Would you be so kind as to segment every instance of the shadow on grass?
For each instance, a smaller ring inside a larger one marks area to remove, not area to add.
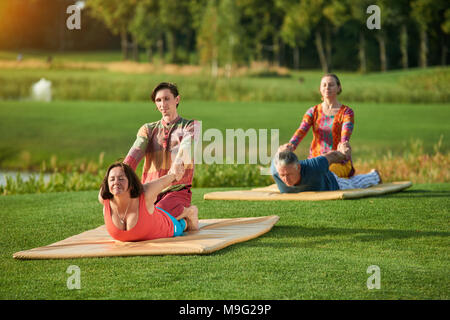
[[[388,194],[378,196],[381,198],[450,198],[450,191],[443,191],[425,190],[420,189],[416,190],[408,190],[398,193]]]
[[[258,238],[248,241],[230,246],[213,253],[213,255],[220,256],[225,255],[236,250],[240,247],[257,247],[278,249],[283,248],[305,248],[328,247],[331,245],[344,242],[359,242],[361,243],[375,241],[386,241],[392,239],[410,239],[428,237],[439,237],[444,238],[450,236],[450,232],[407,230],[368,229],[333,228],[323,227],[281,226],[275,226],[272,230]]]
[[[386,241],[392,239],[405,239],[429,237],[440,237],[444,238],[450,236],[450,232],[429,231],[411,230],[398,230],[376,229],[361,229],[318,227],[286,226],[275,226],[269,233],[263,236],[264,238],[278,240],[275,242],[263,243],[259,242],[257,246],[283,247],[312,247],[329,244],[332,242],[353,241],[358,242],[381,241]],[[294,239],[297,238],[296,243],[291,241],[282,241],[282,239]],[[335,239],[330,239],[330,237],[335,237]],[[327,239],[320,239],[322,237]]]

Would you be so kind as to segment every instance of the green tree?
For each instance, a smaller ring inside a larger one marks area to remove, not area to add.
[[[443,41],[442,54],[441,64],[445,67],[447,60],[446,62],[448,48],[447,45],[448,38],[450,34],[450,8],[449,8],[445,10],[443,23],[442,21],[441,26],[441,28],[445,35],[445,40]]]
[[[271,52],[273,64],[279,64],[281,59],[280,50],[280,30],[285,12],[282,4],[276,3],[280,0],[269,0],[265,1],[255,0],[237,0],[238,9],[241,13],[241,19],[245,33],[241,39],[241,43],[249,48],[245,55],[251,56],[250,60],[263,61],[265,58],[265,52]]]
[[[300,48],[304,48],[306,42],[310,35],[310,31],[307,25],[301,23],[301,19],[299,22],[299,16],[297,13],[300,9],[300,3],[296,1],[288,0],[278,0],[277,5],[285,10],[284,17],[280,32],[280,35],[285,42],[293,49],[293,65],[294,69],[298,69],[300,64]]]
[[[235,0],[220,0],[218,8],[218,35],[217,33],[219,49],[219,64],[224,66],[227,77],[231,76],[233,64],[239,63],[244,58],[240,54],[242,46],[240,44],[240,40],[242,37],[242,32],[240,22],[239,12],[235,2]]]
[[[219,51],[219,43],[217,35],[218,31],[218,11],[217,4],[215,0],[210,0],[207,4],[204,10],[203,15],[201,22],[198,26],[197,39],[197,46],[199,57],[200,64],[205,65],[209,64],[211,67],[211,75],[215,77],[218,75]]]
[[[325,42],[325,46],[327,61],[330,70],[332,67],[332,45],[331,36],[335,36],[340,28],[348,21],[351,19],[350,9],[350,5],[347,1],[339,0],[332,0],[326,4],[323,10],[323,13],[329,23],[326,24],[325,34],[326,38]]]
[[[447,1],[443,0],[438,0],[433,4],[436,6],[435,11],[436,12],[435,17],[430,27],[430,35],[437,45],[436,40],[438,40],[441,48],[441,53],[440,64],[445,66],[447,62],[448,49],[450,25],[450,9]]]
[[[379,46],[380,70],[383,72],[387,71],[388,67],[387,50],[386,46],[388,30],[391,26],[395,25],[395,22],[397,18],[397,12],[392,1],[386,0],[378,0],[377,3],[380,9],[381,21],[381,25],[379,30],[373,30],[374,34]]]
[[[323,31],[328,28],[328,21],[326,21],[324,14],[324,9],[326,5],[327,1],[325,0],[302,0],[297,8],[298,8],[297,14],[299,15],[299,23],[305,25],[305,29],[312,33],[314,31],[314,41],[319,58],[322,70],[324,73],[328,73],[329,67],[324,48]]]
[[[294,68],[297,68],[299,63],[299,48],[304,46],[306,42],[311,36],[314,31],[316,49],[324,72],[328,72],[331,66],[332,56],[332,46],[331,35],[336,32],[345,22],[348,18],[348,9],[342,1],[327,0],[321,1],[308,1],[278,0],[276,4],[284,9],[284,17],[281,29],[281,36],[294,50]]]
[[[162,38],[165,30],[161,27],[159,1],[157,0],[144,0],[139,2],[136,9],[136,13],[130,24],[129,29],[131,33],[140,45],[146,49],[149,62],[151,62],[153,54],[153,47],[158,46],[161,60],[163,56],[162,47]]]
[[[397,29],[399,29],[399,44],[401,55],[401,65],[403,69],[407,69],[409,67],[408,48],[408,43],[409,39],[408,32],[408,25],[410,20],[411,8],[410,4],[412,0],[398,0],[396,1],[387,3],[385,0],[386,4],[390,6],[391,14],[389,24],[393,26]]]
[[[280,0],[279,5],[283,6],[285,10],[285,14],[281,32],[282,37],[288,42],[290,46],[303,46],[305,42],[310,36],[314,36],[314,41],[323,73],[328,73],[331,66],[332,56],[332,42],[331,38],[344,23],[350,19],[350,12],[349,4],[343,1],[321,0],[302,0],[298,1]]]
[[[366,42],[367,32],[369,31],[366,26],[366,21],[368,17],[366,13],[367,7],[374,2],[371,0],[345,0],[349,2],[350,10],[350,16],[352,21],[355,26],[355,30],[358,30],[358,38],[359,36],[358,48],[359,71],[363,73],[367,72]]]
[[[286,0],[282,5],[286,11],[286,15],[282,27],[282,35],[292,47],[298,41],[302,43],[304,38],[305,39],[309,38],[314,31],[315,44],[323,72],[328,73],[328,65],[326,57],[321,29],[326,23],[323,12],[326,1],[324,0],[301,0],[296,2],[288,3]]]
[[[448,7],[448,3],[446,1],[436,0],[413,0],[411,3],[411,16],[417,24],[419,30],[420,38],[420,47],[419,62],[419,66],[423,68],[427,67],[428,63],[428,35],[430,27],[433,21],[439,18],[439,12],[444,10]]]
[[[201,23],[197,25],[198,30],[197,35],[197,46],[199,53],[200,63],[204,65],[211,64],[211,74],[217,77],[219,66],[224,66],[226,75],[230,78],[233,65],[241,63],[245,58],[242,54],[242,46],[240,42],[242,35],[238,9],[235,0],[210,0],[207,4],[203,11]]]
[[[450,34],[450,8],[445,11],[445,19],[443,23],[441,25],[442,30],[447,34]]]
[[[177,52],[178,42],[178,36],[186,32],[191,29],[191,26],[189,1],[169,0],[159,0],[160,13],[159,20],[164,30],[167,48],[169,54],[168,61],[174,63],[181,62]]]
[[[129,59],[128,50],[128,33],[130,24],[134,16],[137,3],[137,0],[86,0],[86,6],[89,10],[90,15],[104,22],[107,28],[115,35],[119,34],[121,38],[122,55],[124,60]],[[133,40],[134,58],[137,59],[137,42]]]

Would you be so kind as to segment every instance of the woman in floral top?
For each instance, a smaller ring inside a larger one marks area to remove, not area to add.
[[[312,126],[313,138],[310,148],[309,158],[313,158],[321,155],[333,150],[337,150],[339,144],[343,144],[343,148],[347,150],[348,158],[340,163],[331,164],[329,169],[334,172],[337,176],[344,178],[351,177],[355,172],[351,158],[351,151],[349,142],[354,126],[354,113],[352,109],[347,106],[342,104],[337,100],[337,96],[342,92],[341,82],[335,74],[327,74],[321,78],[320,91],[323,102],[309,109],[304,115],[301,124],[287,144],[281,146],[280,150],[288,149],[294,151]]]

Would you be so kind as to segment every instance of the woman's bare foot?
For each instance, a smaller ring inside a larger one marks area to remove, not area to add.
[[[186,218],[186,219],[188,223],[188,231],[196,231],[199,229],[198,224],[198,208],[195,206],[193,205],[188,208],[191,211]]]
[[[186,219],[187,225],[187,231],[195,231],[199,230],[198,223],[198,209],[195,205],[191,205],[191,206],[184,209],[183,213],[179,216],[178,215],[177,220],[184,219],[182,218]]]

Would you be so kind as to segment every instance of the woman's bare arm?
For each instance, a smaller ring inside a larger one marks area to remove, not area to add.
[[[159,193],[166,188],[171,185],[172,181],[179,181],[183,177],[185,169],[184,170],[184,165],[181,161],[177,161],[172,164],[172,166],[167,175],[164,176],[144,184],[144,190],[146,199],[150,204],[155,202]]]
[[[331,165],[333,163],[338,163],[344,160],[346,160],[346,155],[343,153],[339,151],[331,151],[323,155],[328,161],[329,165]]]
[[[102,191],[102,188],[100,188],[98,196],[98,200],[103,206],[103,201],[104,201],[101,195]]]

